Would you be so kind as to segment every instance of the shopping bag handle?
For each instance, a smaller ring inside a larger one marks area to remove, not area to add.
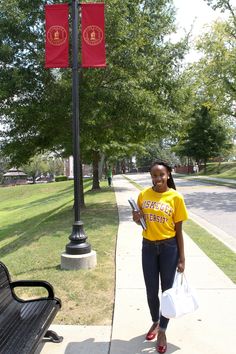
[[[176,271],[174,281],[173,283],[174,287],[178,287],[180,284],[182,287],[183,282],[184,272],[180,273],[181,272]],[[186,280],[186,277],[185,278]]]
[[[175,278],[174,277],[173,287],[176,288],[180,288],[184,286],[187,289],[189,289],[189,285],[186,277],[185,272],[180,272],[176,271]]]

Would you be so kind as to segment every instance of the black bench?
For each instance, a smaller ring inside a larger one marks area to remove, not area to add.
[[[49,327],[61,306],[61,301],[54,296],[54,292],[52,287],[48,282],[42,281],[33,281],[29,280],[15,281],[11,281],[9,273],[5,265],[0,261],[0,354],[33,354],[37,352],[43,344],[43,339],[55,342],[61,342],[63,338],[58,336],[55,332],[48,330]],[[30,300],[23,300],[18,297],[14,290],[18,287],[41,287],[46,289],[48,293],[48,296]]]

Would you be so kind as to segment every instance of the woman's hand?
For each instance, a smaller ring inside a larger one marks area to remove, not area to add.
[[[140,223],[140,219],[143,217],[143,213],[140,211],[132,211],[133,219],[133,221],[139,224]]]
[[[183,273],[185,269],[185,259],[183,258],[179,258],[177,266],[177,271],[181,273]]]
[[[182,229],[182,221],[177,223],[176,223],[175,227],[177,240],[179,252],[179,258],[177,266],[177,271],[181,273],[183,273],[185,269],[185,258],[184,247],[184,243]]]

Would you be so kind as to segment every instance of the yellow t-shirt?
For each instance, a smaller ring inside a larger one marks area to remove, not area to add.
[[[155,192],[151,187],[143,190],[139,195],[137,204],[144,214],[145,222],[146,220],[147,229],[143,231],[143,237],[149,240],[161,240],[170,238],[175,236],[175,223],[186,220],[188,216],[186,208],[184,201],[183,196],[175,190],[171,188],[167,191],[162,193]]]

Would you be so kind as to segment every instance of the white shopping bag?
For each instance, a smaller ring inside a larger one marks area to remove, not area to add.
[[[169,318],[177,318],[182,316],[186,314],[194,312],[199,307],[197,298],[195,290],[189,286],[186,277],[184,273],[176,272],[175,279],[172,288],[169,289],[163,292],[161,298],[161,312],[164,317]]]

